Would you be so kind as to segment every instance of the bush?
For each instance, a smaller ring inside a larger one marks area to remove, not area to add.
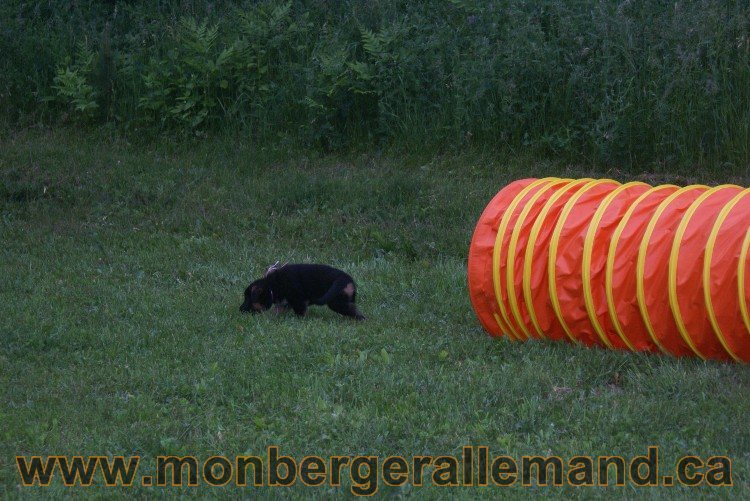
[[[750,6],[747,2],[697,1],[562,1],[395,0],[390,2],[296,0],[281,4],[265,0],[245,3],[201,0],[165,2],[88,1],[82,2],[9,0],[0,7],[0,51],[7,55],[1,62],[0,102],[8,120],[18,122],[51,121],[66,115],[83,123],[113,122],[145,134],[241,130],[260,143],[285,137],[328,150],[361,145],[395,145],[423,150],[471,145],[494,148],[528,148],[547,155],[625,165],[647,162],[703,164],[725,162],[750,164]]]

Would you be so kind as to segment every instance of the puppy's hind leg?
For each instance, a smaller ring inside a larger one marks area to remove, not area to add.
[[[354,318],[359,321],[363,321],[367,318],[359,311],[354,303],[350,303],[350,307],[353,311],[354,315]]]
[[[340,300],[342,296],[346,296],[350,301],[355,291],[354,283],[350,279],[342,278],[338,278],[331,286],[324,295],[312,302],[312,304],[319,305],[326,305],[331,303],[331,302]]]
[[[355,304],[355,303],[343,300],[331,301],[333,302],[328,303],[328,307],[332,310],[344,316],[351,317],[357,320],[365,320],[365,317],[360,313]]]

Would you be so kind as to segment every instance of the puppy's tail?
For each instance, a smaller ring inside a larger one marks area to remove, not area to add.
[[[326,293],[313,303],[317,305],[325,305],[332,301],[335,297],[343,292],[349,296],[352,303],[354,301],[355,289],[353,281],[348,278],[338,278],[333,284]]]

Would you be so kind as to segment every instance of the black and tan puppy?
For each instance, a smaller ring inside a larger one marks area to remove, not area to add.
[[[281,266],[275,265],[269,268],[264,277],[251,283],[244,292],[244,301],[239,311],[256,313],[264,311],[274,306],[281,309],[288,305],[300,317],[305,315],[308,305],[325,305],[339,314],[361,320],[366,318],[356,309],[356,286],[351,276],[340,270],[326,265],[314,264],[286,264]]]

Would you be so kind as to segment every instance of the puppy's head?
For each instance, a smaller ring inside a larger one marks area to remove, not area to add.
[[[239,310],[244,313],[250,312],[254,314],[259,313],[268,309],[272,306],[272,296],[265,279],[259,279],[250,284],[245,290],[244,295],[244,301]]]

